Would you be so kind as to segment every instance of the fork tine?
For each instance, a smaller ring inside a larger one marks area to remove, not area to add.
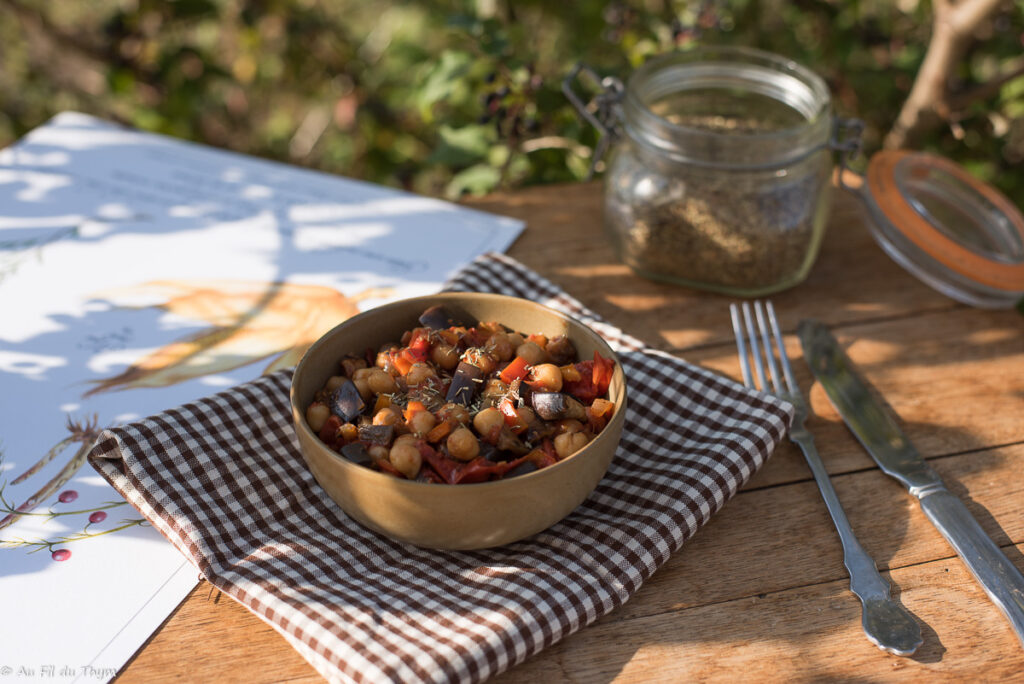
[[[768,325],[765,319],[764,307],[762,301],[757,300],[754,305],[755,316],[761,335],[768,367],[770,373],[772,386],[776,394],[782,392],[781,379],[778,368],[775,361],[775,355]],[[781,346],[781,340],[779,340],[775,346]]]
[[[783,369],[788,390],[792,394],[798,394],[799,390],[785,348],[784,341],[776,315],[772,304],[769,300],[767,304],[767,310],[768,316],[780,355],[780,359]]]
[[[739,310],[736,304],[730,304],[730,311],[734,333],[737,345],[740,364],[744,382],[747,387],[754,388],[753,378],[751,372],[750,364],[739,314]]]
[[[750,343],[757,380],[760,384],[760,388],[764,391],[769,391],[768,383],[766,378],[757,336],[753,324],[749,302],[744,302],[742,305],[743,316]]]

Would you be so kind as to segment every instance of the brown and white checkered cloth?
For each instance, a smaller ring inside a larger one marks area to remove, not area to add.
[[[506,670],[620,606],[753,475],[782,439],[793,414],[790,406],[644,345],[609,325],[547,281],[507,256],[491,254],[479,258],[448,284],[448,289],[503,293],[537,301],[573,315],[603,335],[618,353],[629,385],[630,401],[622,442],[606,475],[586,502],[560,523],[524,541],[489,550],[452,552],[425,550],[386,539],[350,520],[319,487],[304,464],[293,431],[289,402],[290,371],[283,371],[135,423],[105,431],[89,455],[90,462],[162,533],[196,564],[207,580],[275,628],[329,681],[478,682]]]

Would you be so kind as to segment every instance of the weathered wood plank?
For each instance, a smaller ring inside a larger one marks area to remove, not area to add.
[[[842,581],[790,589],[767,595],[661,613],[633,621],[597,623],[493,680],[497,684],[545,682],[809,681],[932,681],[939,680],[994,681],[1019,680],[1024,669],[1024,651],[1011,629],[962,565],[948,560],[938,560],[893,571],[890,578],[902,588],[901,600],[924,624],[925,642],[913,658],[900,658],[883,653],[867,641],[860,627],[860,605]],[[1015,548],[1018,558],[1024,547]]]
[[[645,585],[629,603],[605,620],[628,620],[635,617],[775,592],[791,587],[847,580],[839,539],[814,482],[807,482],[740,493]],[[917,503],[899,484],[876,469],[833,477],[833,483],[857,537],[880,569],[901,568],[942,558],[953,558],[954,552],[921,512]],[[931,463],[954,493],[961,497],[989,535],[1000,545],[1024,543],[1024,477],[1024,444],[1011,447],[939,459]]]
[[[127,684],[133,682],[224,682],[232,681],[259,682],[323,682],[322,678],[313,669],[279,634],[237,602],[212,590],[208,582],[202,582],[185,600],[165,624],[122,671],[117,681]]]
[[[843,326],[835,331],[838,339],[859,368],[897,413],[909,438],[926,458],[1024,441],[1024,316],[1014,312],[986,311],[963,308],[940,313],[930,313],[890,321]],[[810,400],[813,414],[808,424],[819,445],[823,461],[832,474],[875,467],[871,459],[853,437],[806,366],[798,339],[791,334],[786,341],[798,383]],[[787,443],[773,457],[775,467],[760,472],[748,486],[753,487],[803,480],[811,476],[798,449]],[[684,358],[738,380],[741,374],[733,343],[683,353]],[[778,309],[786,327],[795,328],[802,311]]]

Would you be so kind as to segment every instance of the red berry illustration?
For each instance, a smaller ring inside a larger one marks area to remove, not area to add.
[[[74,501],[78,498],[78,493],[74,490],[67,490],[62,492],[58,498],[61,503],[70,503]]]
[[[107,518],[107,513],[103,511],[96,511],[91,514],[88,519],[90,523],[99,523],[103,521]]]
[[[68,560],[71,556],[71,551],[66,549],[59,549],[52,552],[51,557],[54,561],[60,562]]]

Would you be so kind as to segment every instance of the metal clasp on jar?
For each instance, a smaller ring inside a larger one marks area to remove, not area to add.
[[[580,115],[598,131],[599,138],[595,146],[586,180],[592,179],[597,166],[612,144],[622,136],[622,121],[621,103],[625,95],[625,87],[621,80],[613,76],[600,76],[595,70],[579,61],[562,81],[562,91]],[[574,91],[574,84],[581,74],[587,76],[598,91],[589,101],[585,101]]]

